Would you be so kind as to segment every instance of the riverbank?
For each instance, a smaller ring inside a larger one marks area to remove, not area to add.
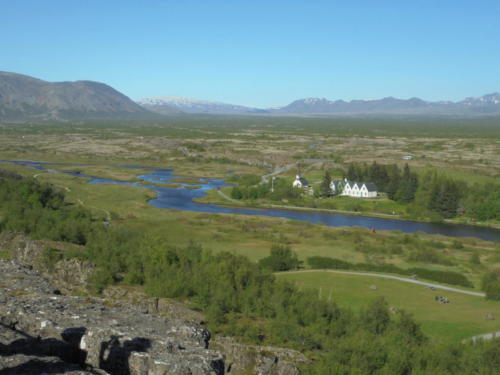
[[[325,213],[338,214],[362,217],[369,217],[420,223],[431,223],[457,225],[464,225],[472,227],[480,227],[500,230],[500,223],[472,222],[470,220],[450,219],[446,219],[439,221],[426,220],[422,219],[418,220],[407,216],[395,214],[394,215],[374,212],[365,212],[322,208],[297,206],[282,204],[274,204],[252,201],[252,202],[236,200],[228,196],[222,189],[214,191],[208,191],[206,196],[194,199],[197,202],[207,204],[216,204],[228,207],[240,207],[260,209],[283,209],[293,211],[299,211]]]

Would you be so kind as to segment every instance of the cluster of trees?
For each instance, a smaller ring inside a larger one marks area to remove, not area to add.
[[[253,200],[262,198],[266,198],[277,201],[284,199],[298,199],[301,195],[301,190],[293,187],[286,180],[277,178],[273,181],[266,184],[260,184],[260,180],[257,176],[253,177],[255,175],[245,175],[233,180],[239,184],[233,187],[231,193],[231,197],[234,199],[248,199]]]
[[[92,259],[104,273],[117,280],[123,277],[126,282],[143,285],[149,294],[160,297],[189,299],[194,306],[205,312],[212,331],[228,335],[239,336],[248,342],[263,345],[282,345],[307,352],[317,360],[304,366],[304,374],[358,373],[363,374],[378,374],[393,373],[494,374],[499,363],[500,347],[497,342],[447,345],[435,343],[427,339],[413,319],[403,311],[391,315],[384,299],[375,299],[361,312],[354,312],[319,298],[316,293],[298,290],[293,284],[277,280],[272,274],[270,268],[280,269],[298,266],[294,254],[286,247],[274,247],[268,259],[273,260],[254,263],[244,257],[226,252],[210,253],[194,243],[184,247],[169,246],[163,238],[141,235],[141,239],[130,247],[124,247],[119,251],[112,250],[111,241],[93,253]],[[116,268],[116,261],[122,266]]]
[[[362,164],[350,164],[344,177],[350,180],[374,182],[380,191],[386,192],[389,199],[408,204],[408,210],[411,215],[419,217],[451,218],[463,213],[472,218],[480,220],[500,220],[500,185],[492,183],[480,184],[469,184],[464,181],[458,181],[440,174],[435,171],[420,176],[413,172],[407,164],[401,169],[396,165],[382,165],[374,162],[370,165]],[[324,180],[330,177],[325,174]],[[322,186],[327,183],[323,181]]]
[[[282,245],[276,244],[271,247],[271,251],[269,256],[261,259],[258,264],[265,269],[268,269],[275,272],[280,271],[285,271],[299,268],[302,263],[298,258],[296,254],[291,249],[289,246]]]
[[[257,344],[286,346],[308,352],[315,361],[304,365],[304,373],[324,375],[335,373],[382,374],[494,374],[500,366],[500,346],[497,341],[448,345],[429,341],[411,317],[403,311],[391,314],[384,299],[376,299],[360,312],[340,308],[334,303],[322,300],[314,293],[299,290],[292,284],[277,280],[270,269],[298,267],[296,256],[287,247],[274,247],[270,256],[271,260],[255,263],[245,257],[226,252],[212,253],[193,243],[185,247],[170,246],[165,238],[125,228],[106,227],[101,229],[85,232],[85,252],[81,255],[97,265],[92,282],[97,292],[110,283],[119,282],[142,285],[151,296],[189,299],[194,306],[205,312],[211,329],[222,334],[235,335]],[[16,199],[28,215],[35,208],[49,213],[77,209],[65,205],[63,197],[49,187],[26,179],[0,178],[2,223],[12,223],[11,215],[17,217],[19,213],[9,210],[3,198]],[[65,218],[68,226],[80,226],[80,217],[70,214]],[[41,237],[48,236],[37,228],[44,225],[42,221],[34,221],[30,229]],[[47,263],[55,262],[61,255],[49,249],[45,255]]]
[[[383,165],[379,164],[374,161],[371,165],[362,165],[351,163],[348,167],[347,171],[343,177],[349,180],[375,183],[379,191],[385,191],[389,198],[398,201],[406,203],[413,202],[419,183],[417,174],[411,171],[409,166],[406,163],[402,172],[396,164],[390,165]]]
[[[486,295],[486,299],[500,300],[500,271],[497,270],[496,272],[492,272],[485,274],[482,280],[482,288]]]
[[[470,217],[480,220],[491,220],[493,219],[500,220],[500,184],[484,184],[482,185],[477,183],[466,187],[465,191],[463,195],[462,203],[464,207],[464,212]]]
[[[86,244],[89,238],[99,227],[93,219],[89,211],[81,207],[68,204],[64,199],[64,194],[51,185],[39,182],[32,178],[24,178],[19,175],[4,171],[0,171],[0,210],[2,217],[0,228],[12,231],[21,231],[29,234],[34,238],[45,238],[53,240],[64,241],[82,245]]]
[[[405,204],[407,212],[412,218],[430,218],[437,221],[463,214],[478,220],[500,220],[500,185],[491,183],[470,185],[463,181],[457,181],[433,171],[419,176],[406,163],[402,169],[396,165],[384,165],[374,162],[370,165],[350,163],[344,177],[351,180],[375,183],[379,191],[387,193],[389,199]],[[302,194],[301,189],[293,188],[291,184],[283,179],[275,178],[274,183],[260,184],[260,178],[255,175],[242,175],[231,180],[238,184],[232,188],[231,195],[233,199],[248,199],[252,200],[263,198],[278,201],[285,199],[293,200],[298,204]],[[326,171],[319,186],[314,191],[316,197],[331,197],[330,183],[332,179],[330,172]]]

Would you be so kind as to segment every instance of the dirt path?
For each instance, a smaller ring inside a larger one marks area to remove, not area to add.
[[[106,217],[108,222],[111,222],[111,215],[109,211],[104,209],[93,206],[83,204],[85,203],[80,199],[77,199],[77,202],[82,206],[94,209],[99,210],[105,213]]]
[[[269,181],[269,177],[271,177],[279,174],[289,170],[295,167],[296,167],[296,163],[295,163],[283,167],[277,168],[271,173],[264,175],[261,178],[261,183],[268,183]]]
[[[223,198],[233,203],[240,205],[242,204],[241,202],[232,198],[227,195],[222,191],[218,189],[217,188],[217,193]]]
[[[384,274],[369,273],[361,272],[344,271],[330,270],[304,270],[300,271],[294,271],[280,272],[276,274],[304,273],[321,272],[326,272],[342,274],[361,276],[375,277],[387,279],[391,279],[409,283],[411,283],[448,291],[470,295],[480,297],[485,297],[484,293],[465,290],[460,289],[452,287],[440,285],[408,278]]]

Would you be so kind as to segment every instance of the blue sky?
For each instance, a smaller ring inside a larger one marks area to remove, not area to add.
[[[371,99],[389,96],[407,98],[415,96],[430,100],[459,100],[467,96],[478,96],[500,90],[500,1],[422,0],[404,1],[376,1],[254,0],[198,1],[190,0],[138,1],[68,0],[22,1],[0,0],[0,70],[17,72],[52,81],[88,79],[107,83],[134,99],[151,96],[174,95],[263,107],[284,105],[298,98],[323,97],[330,99]]]

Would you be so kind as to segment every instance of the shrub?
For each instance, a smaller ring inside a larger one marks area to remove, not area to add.
[[[51,270],[53,269],[56,263],[63,259],[63,255],[61,251],[57,249],[49,247],[43,249],[40,256],[40,260],[43,266],[48,269]]]
[[[481,264],[480,257],[478,253],[473,253],[470,258],[470,263],[478,265]]]
[[[259,263],[262,268],[269,269],[273,271],[285,271],[298,268],[301,263],[298,259],[296,254],[287,246],[281,245],[273,245],[269,256],[260,260]]]
[[[311,268],[316,269],[348,269],[353,266],[349,263],[338,259],[327,257],[318,256],[315,256],[307,258],[307,262]]]
[[[439,282],[467,287],[473,287],[472,283],[463,275],[457,272],[451,271],[445,271],[431,270],[420,268],[411,268],[407,271],[418,276],[422,278]]]
[[[499,274],[498,270],[497,272],[491,272],[484,275],[482,281],[481,288],[485,293],[487,299],[500,300],[500,279]]]

